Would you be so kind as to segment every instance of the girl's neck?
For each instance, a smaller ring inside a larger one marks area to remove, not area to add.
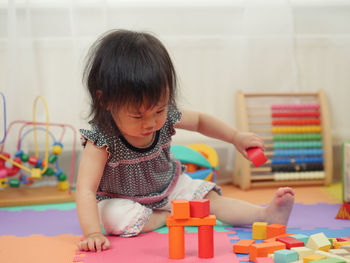
[[[146,137],[142,138],[130,136],[123,134],[123,136],[127,141],[128,143],[137,148],[147,148],[153,144],[155,138],[156,132],[153,132],[152,134]]]

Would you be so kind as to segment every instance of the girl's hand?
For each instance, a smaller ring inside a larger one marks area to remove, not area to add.
[[[247,132],[241,132],[237,131],[236,135],[235,135],[233,143],[238,151],[247,159],[249,160],[248,155],[246,151],[249,148],[254,147],[258,147],[264,150],[264,143],[261,137],[253,133]]]
[[[101,233],[92,233],[84,237],[84,239],[79,242],[78,245],[79,250],[84,251],[90,251],[97,252],[105,250],[109,248],[110,247],[110,243],[108,239]]]

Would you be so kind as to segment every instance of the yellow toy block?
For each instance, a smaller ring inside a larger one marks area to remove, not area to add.
[[[314,261],[324,259],[326,258],[326,256],[317,254],[314,254],[307,256],[303,258],[303,262],[306,263],[311,262],[309,261]]]
[[[41,169],[39,168],[34,168],[32,169],[31,170],[31,177],[33,177],[35,179],[40,179],[42,178]]]
[[[350,245],[350,241],[344,241],[340,242],[337,241],[333,242],[333,245],[335,249],[337,249],[343,246]]]
[[[252,228],[252,238],[255,239],[261,240],[266,239],[267,234],[266,236],[267,227],[268,223],[266,222],[254,222]]]
[[[299,256],[299,260],[303,260],[304,257],[314,254],[314,251],[312,249],[305,247],[293,247],[290,249],[297,252]]]
[[[174,219],[189,219],[190,217],[190,206],[189,201],[183,200],[174,200],[172,201],[171,202],[172,207],[171,212],[171,214]]]
[[[306,246],[307,247],[313,250],[319,250],[326,251],[326,252],[331,248],[331,244],[327,237],[322,232],[310,236]]]

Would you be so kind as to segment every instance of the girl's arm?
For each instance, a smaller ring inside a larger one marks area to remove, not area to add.
[[[100,224],[96,197],[96,193],[108,156],[105,148],[98,148],[89,141],[88,140],[83,152],[79,168],[76,189],[76,202],[78,218],[84,235],[84,239],[78,243],[79,250],[92,251],[98,251],[106,249],[110,246],[108,239],[103,235]]]
[[[235,145],[235,146],[240,153],[248,159],[246,149],[250,147],[259,147],[264,149],[264,144],[262,139],[258,136],[252,133],[245,132],[241,132],[219,119],[213,116],[207,114],[194,111],[186,110],[182,110],[182,116],[179,122],[175,124],[175,127],[192,131],[196,131],[204,135],[224,141]]]

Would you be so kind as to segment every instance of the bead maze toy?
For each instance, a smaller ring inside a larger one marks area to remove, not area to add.
[[[218,156],[215,150],[211,147],[205,144],[192,144],[187,146],[181,145],[172,145],[170,149],[176,159],[178,159],[181,163],[185,165],[187,174],[194,179],[200,179],[215,182],[218,173],[219,165],[219,161]]]
[[[171,201],[172,208],[171,210],[172,214],[166,218],[166,224],[169,229],[169,259],[181,259],[185,257],[185,235],[184,226],[198,226],[198,258],[210,258],[214,257],[214,249],[213,226],[216,225],[216,219],[215,215],[210,215],[210,205],[209,200],[199,199],[190,201],[182,200],[175,200]]]
[[[337,219],[350,219],[350,142],[344,142],[342,146],[342,178],[343,186],[342,190],[343,200],[343,204],[339,210],[339,211],[336,216]]]
[[[233,175],[233,183],[244,189],[248,189],[252,187],[294,185],[329,185],[332,180],[332,168],[333,162],[329,112],[325,93],[320,89],[317,93],[256,93],[248,94],[238,91],[236,95],[236,125],[239,130],[246,132],[253,132],[262,137],[265,143],[265,154],[269,160],[260,167],[254,167],[242,156],[238,154],[235,161],[235,169]]]
[[[38,96],[34,101],[33,114],[33,121],[27,121],[17,120],[10,123],[7,129],[5,124],[5,135],[0,148],[0,207],[7,206],[14,206],[34,204],[52,203],[73,201],[74,197],[72,191],[72,183],[74,170],[76,137],[76,131],[73,126],[67,124],[49,123],[48,109],[46,101],[42,96]],[[60,167],[58,162],[59,156],[63,150],[63,139],[67,128],[71,129],[73,133],[73,146],[69,178]],[[9,153],[4,151],[6,140],[12,128],[17,124],[21,125],[18,132],[17,148],[13,159]],[[40,98],[45,106],[46,116],[46,122],[36,122],[36,104]],[[23,142],[29,133],[34,133],[34,155],[25,152],[23,148]],[[45,157],[39,158],[38,140],[37,131],[44,131],[46,135],[45,138]],[[60,137],[57,141],[54,135],[49,129],[49,127],[57,127],[61,129]],[[42,180],[45,176],[47,179],[47,184],[36,185],[36,181]],[[55,177],[57,181],[56,186],[52,186],[52,180],[48,177]],[[51,153],[49,153],[49,137],[53,142]]]

